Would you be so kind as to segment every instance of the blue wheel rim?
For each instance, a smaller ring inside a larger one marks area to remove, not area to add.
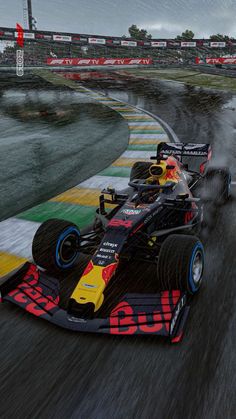
[[[193,249],[189,267],[189,273],[188,282],[191,293],[193,293],[197,292],[200,287],[202,281],[202,277],[204,266],[204,250],[202,245],[199,241]],[[194,274],[193,269],[196,258],[198,255],[201,256],[201,267],[199,277],[200,278],[196,281],[194,278]]]
[[[63,253],[63,245],[67,244],[66,243],[66,240],[72,239],[78,242],[78,246],[79,245],[80,239],[80,232],[78,228],[72,226],[70,227],[65,229],[61,234],[58,239],[56,249],[55,260],[58,267],[62,269],[67,269],[73,266],[75,261],[77,258],[79,254],[79,249],[75,249],[72,253],[71,257],[70,257],[67,262],[66,259],[62,257]]]

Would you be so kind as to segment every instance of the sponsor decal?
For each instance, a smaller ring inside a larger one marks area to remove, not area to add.
[[[192,42],[188,41],[189,42],[184,41],[182,42],[181,43],[181,47],[196,47],[196,42],[194,41],[190,41]]]
[[[105,45],[106,41],[104,38],[88,38],[88,42],[91,44],[98,44]]]
[[[127,300],[121,301],[112,311],[110,315],[110,334],[131,335],[141,333],[148,333],[169,335],[170,329],[170,322],[172,321],[174,325],[182,308],[185,305],[186,299],[185,295],[181,306],[181,300],[175,311],[174,318],[172,318],[172,312],[180,296],[180,290],[176,290],[171,292],[167,291],[161,292],[161,302],[159,294],[157,303],[158,309],[154,309],[153,304],[155,305],[154,299],[146,303],[146,309],[139,307],[142,303],[140,299],[138,306],[134,301],[134,306],[130,305]]]
[[[153,63],[153,60],[149,58],[146,59],[142,58],[132,59],[134,58],[110,58],[112,59],[100,58],[94,59],[88,58],[84,59],[76,58],[63,58],[59,59],[51,58],[47,58],[47,65],[58,65],[64,66],[68,65],[75,66],[94,66],[123,65],[149,65]]]
[[[86,321],[85,319],[71,316],[69,316],[67,317],[68,321],[75,323],[83,323],[83,324],[87,323],[87,319]]]
[[[216,58],[206,58],[206,63],[209,64],[215,65],[216,64],[236,64],[236,57],[220,57]]]
[[[110,256],[101,254],[102,253],[98,253],[97,252],[96,257],[103,259],[110,259]]]
[[[16,51],[16,74],[18,77],[22,77],[24,74],[24,50],[22,49]]]
[[[72,38],[71,36],[65,35],[53,35],[53,40],[56,41],[71,42]]]
[[[36,266],[31,266],[31,267],[27,274],[22,283],[18,285],[18,288],[10,292],[8,295],[14,301],[21,306],[27,311],[37,316],[41,316],[46,314],[49,312],[53,313],[58,307],[59,301],[59,297],[53,297],[53,295],[44,295],[44,291],[42,286],[39,286],[38,277],[38,272]]]
[[[105,242],[104,241],[103,246],[108,246],[113,248],[117,248],[118,246],[119,245],[115,243]]]
[[[144,220],[144,224],[146,224],[150,221],[151,221],[154,215],[152,214],[150,215]]]
[[[179,47],[180,46],[180,42],[171,41],[167,41],[168,46],[171,47]]]
[[[153,311],[152,315],[148,315],[145,313],[141,313],[135,314],[133,309],[125,300],[124,302],[120,302],[112,312],[110,316],[110,334],[130,335],[134,334],[139,331],[145,333],[156,333],[162,330],[163,326],[162,318],[161,313],[157,311]],[[142,324],[136,324],[140,322]]]
[[[99,251],[102,252],[107,253],[111,253],[111,254],[115,253],[115,250],[113,249],[100,248]]]
[[[47,59],[47,64],[52,65],[65,65],[64,63],[65,59]]]
[[[127,63],[130,65],[140,65],[140,64],[144,65],[148,65],[152,64],[153,60],[152,62],[152,59],[131,59],[130,62]]]
[[[106,264],[104,260],[99,260],[97,263],[97,265],[101,266],[105,266],[105,264]]]
[[[128,41],[122,40],[121,42],[121,46],[126,46],[137,47],[137,42],[135,41]]]
[[[77,65],[88,65],[86,66],[91,65],[99,65],[99,59],[81,59],[77,60]]]
[[[160,210],[161,209],[159,205],[158,208],[144,220],[144,224],[148,224],[147,223],[152,220],[152,218],[156,216]]]
[[[24,33],[24,39],[35,39],[35,34],[33,33]]]
[[[117,60],[119,59],[107,59],[105,60],[104,60],[103,64],[106,65],[115,65],[115,64],[119,65],[123,65],[125,64],[125,60],[121,59]]]
[[[184,152],[185,155],[193,156],[194,155],[198,155],[200,156],[205,155],[204,151],[199,151],[188,149],[190,150],[185,149]],[[182,155],[182,150],[174,149],[176,150],[165,150],[165,154],[168,155],[172,155],[174,153],[176,155]]]
[[[38,33],[34,36],[37,38],[48,40],[51,40],[52,38],[52,36],[51,35],[41,34]]]
[[[210,42],[210,47],[217,48],[222,48],[226,46],[226,42]]]
[[[170,334],[172,334],[177,321],[179,315],[182,309],[186,304],[186,295],[184,295],[179,302],[175,310],[174,316],[173,317],[171,321],[170,328]]]
[[[136,215],[140,214],[142,210],[141,209],[137,210],[139,209],[126,209],[128,208],[124,209],[120,212],[129,216]]]
[[[98,288],[98,286],[96,285],[84,283],[80,284],[87,288]]]
[[[167,46],[167,42],[165,41],[152,41],[151,44],[152,47],[165,47]]]
[[[112,219],[108,224],[109,227],[120,227],[131,228],[133,224],[133,221],[131,220],[124,220],[116,219]]]
[[[7,32],[3,32],[2,35],[4,34],[6,36],[11,36],[12,38],[13,34],[12,32],[5,31]]]
[[[22,37],[23,35],[23,39],[35,39],[35,35],[34,33],[24,32],[23,32]],[[15,31],[15,37],[18,38],[19,34],[19,29],[16,33]],[[21,29],[23,30],[23,28]]]

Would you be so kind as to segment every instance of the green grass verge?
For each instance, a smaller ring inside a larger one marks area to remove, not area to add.
[[[137,77],[148,79],[156,79],[176,81],[195,86],[220,90],[236,91],[236,78],[234,78],[218,75],[207,74],[195,71],[184,70],[178,69],[167,69],[163,70],[155,69],[144,70],[140,69],[129,69],[125,71]]]

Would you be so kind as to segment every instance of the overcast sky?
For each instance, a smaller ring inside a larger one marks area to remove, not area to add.
[[[216,33],[222,33],[236,37],[236,0],[119,0],[115,1],[109,0],[32,0],[33,16],[36,17],[38,24],[38,29],[71,32],[121,36],[128,33],[127,29],[131,24],[135,24],[148,30],[154,38],[174,37],[187,28],[193,29],[196,37],[207,37],[211,34]],[[22,0],[0,0],[0,26],[9,26],[14,27],[17,22],[23,24]]]

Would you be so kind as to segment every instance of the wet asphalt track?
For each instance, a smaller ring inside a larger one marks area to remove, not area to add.
[[[235,199],[231,200],[217,215],[215,229],[207,240],[205,284],[193,303],[184,340],[180,345],[172,346],[156,338],[108,337],[104,336],[75,334],[58,329],[23,312],[15,307],[5,305],[0,308],[1,322],[0,378],[0,417],[5,418],[97,418],[149,418],[167,419],[178,418],[234,418],[236,414],[236,380],[235,376],[236,366],[235,346],[236,342],[236,313],[234,305],[236,300],[236,232]],[[134,83],[127,89],[110,92],[155,113],[166,119],[182,140],[210,141],[217,150],[217,158],[222,159],[221,146],[235,176],[235,140],[236,116],[234,111],[222,108],[229,98],[201,93],[167,84],[143,86]],[[140,280],[145,274],[142,268],[129,271],[129,275]]]

